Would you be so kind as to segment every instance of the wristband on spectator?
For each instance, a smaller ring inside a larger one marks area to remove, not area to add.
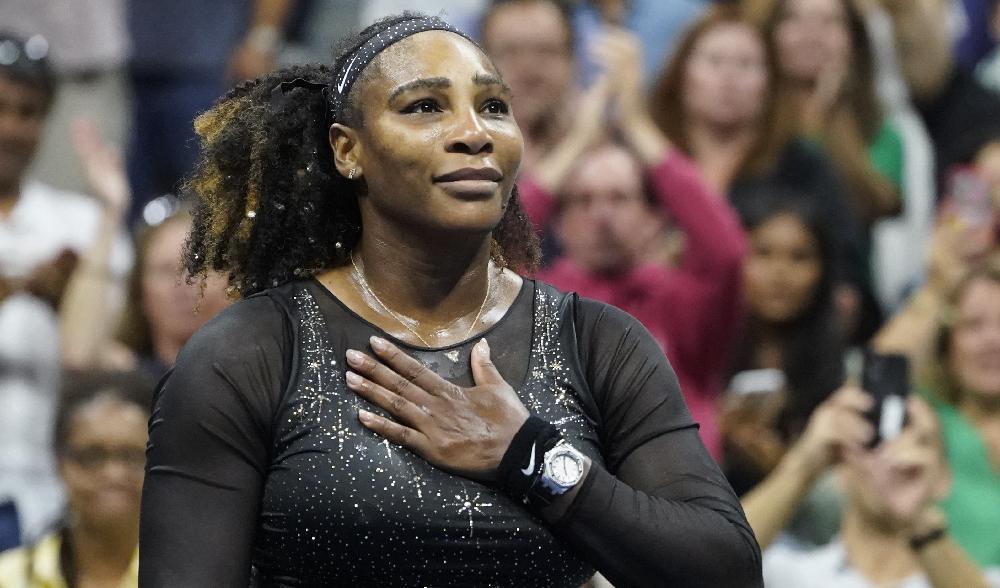
[[[498,467],[498,477],[501,490],[515,500],[526,502],[528,494],[541,472],[544,462],[543,457],[546,452],[557,444],[561,437],[559,430],[553,425],[532,414],[525,422],[513,438]]]
[[[947,526],[941,526],[919,535],[909,538],[909,545],[914,552],[918,552],[927,546],[945,537],[947,533]]]

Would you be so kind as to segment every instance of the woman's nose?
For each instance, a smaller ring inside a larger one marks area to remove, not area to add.
[[[467,154],[492,153],[493,149],[493,139],[488,129],[477,112],[470,108],[463,114],[459,115],[454,132],[447,145],[447,151]]]

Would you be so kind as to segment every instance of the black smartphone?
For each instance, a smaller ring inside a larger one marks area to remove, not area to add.
[[[902,430],[906,422],[906,405],[911,386],[909,362],[904,355],[880,354],[869,350],[865,352],[860,386],[875,400],[873,407],[866,415],[876,431],[869,447],[874,447],[883,441],[895,438]]]

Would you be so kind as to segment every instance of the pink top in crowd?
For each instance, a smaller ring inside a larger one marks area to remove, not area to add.
[[[702,439],[713,456],[720,457],[720,439],[715,417],[715,405],[742,320],[742,264],[747,248],[747,241],[736,212],[705,185],[692,161],[674,150],[659,164],[648,171],[656,199],[678,227],[687,235],[683,262],[676,268],[646,262],[613,275],[593,275],[563,256],[538,272],[537,277],[561,289],[617,306],[637,318],[660,344],[675,370],[687,403],[695,420],[699,422]],[[523,208],[536,227],[545,228],[556,209],[553,196],[529,178],[523,177],[519,183],[519,194]]]

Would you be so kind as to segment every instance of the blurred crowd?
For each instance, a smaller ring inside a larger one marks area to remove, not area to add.
[[[185,276],[179,258],[191,223],[182,182],[199,155],[192,121],[232,84],[293,62],[324,61],[334,39],[381,16],[409,9],[443,15],[478,38],[514,91],[513,110],[526,140],[518,196],[543,240],[545,263],[537,276],[562,289],[615,304],[640,319],[670,358],[703,439],[734,487],[762,546],[767,586],[1000,586],[1000,44],[1000,3],[996,0],[410,0],[3,0],[0,14],[0,551],[0,586],[134,586],[146,429],[155,382],[167,372],[190,334],[231,303],[225,275]],[[859,357],[906,357],[905,427],[892,433],[880,429]]]

